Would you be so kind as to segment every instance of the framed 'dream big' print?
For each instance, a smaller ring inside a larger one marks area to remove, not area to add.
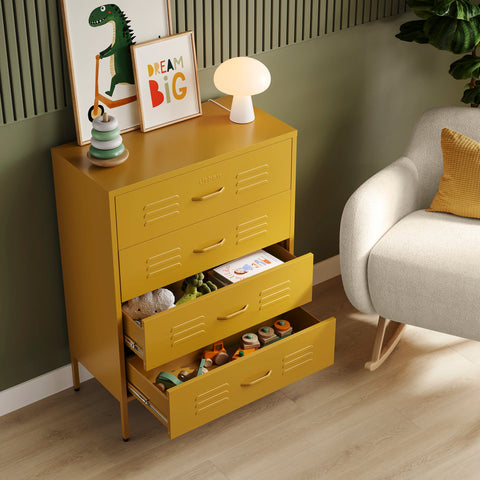
[[[138,44],[131,47],[139,109],[141,130],[144,132],[201,115],[201,103],[199,91],[193,32],[189,31],[142,44]]]
[[[83,145],[90,141],[92,120],[106,112],[116,117],[123,132],[137,128],[139,124],[138,111],[130,47],[138,42],[143,42],[171,35],[170,0],[114,0],[115,3],[103,3],[99,0],[61,0],[76,127],[78,144]]]

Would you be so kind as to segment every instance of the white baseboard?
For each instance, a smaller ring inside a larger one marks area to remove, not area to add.
[[[0,392],[0,416],[4,415],[28,405],[73,386],[71,371],[71,364],[65,366]],[[316,263],[313,269],[313,284],[315,285],[340,275],[340,267],[339,254],[323,261]],[[79,365],[80,381],[82,382],[93,377],[82,365]]]
[[[340,259],[339,255],[337,255],[327,259],[314,264],[313,273],[313,285],[323,282],[340,275]]]
[[[0,416],[4,415],[28,405],[73,386],[71,369],[71,365],[69,364],[55,370],[0,392]],[[93,377],[82,365],[79,365],[80,382],[82,382]]]

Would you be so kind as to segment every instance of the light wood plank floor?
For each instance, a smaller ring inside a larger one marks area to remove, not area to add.
[[[159,479],[164,480],[287,479],[292,480],[315,479],[369,480],[382,479],[446,480],[455,479],[480,479],[480,344],[408,326],[400,345],[385,365],[375,372],[363,370],[364,361],[368,360],[374,337],[374,318],[355,311],[344,296],[340,279],[336,278],[315,287],[314,298],[308,309],[322,319],[334,314],[337,318],[337,332],[335,365],[179,438],[169,441],[165,429],[137,402],[130,403],[131,439],[128,443],[121,442],[118,403],[94,379],[84,383],[79,393],[68,390],[0,418],[0,476],[6,479],[69,479]]]

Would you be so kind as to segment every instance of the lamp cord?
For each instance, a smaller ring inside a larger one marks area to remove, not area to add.
[[[208,101],[213,103],[227,111],[230,112],[231,110],[217,102],[212,99],[209,99]]]

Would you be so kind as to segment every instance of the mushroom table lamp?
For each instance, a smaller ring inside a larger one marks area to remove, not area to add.
[[[247,57],[236,57],[223,62],[216,70],[214,76],[214,83],[217,89],[226,94],[233,95],[232,104],[230,114],[230,120],[235,123],[251,123],[255,118],[251,96],[261,93],[267,89],[271,82],[271,76],[267,67],[259,61],[253,58]]]

